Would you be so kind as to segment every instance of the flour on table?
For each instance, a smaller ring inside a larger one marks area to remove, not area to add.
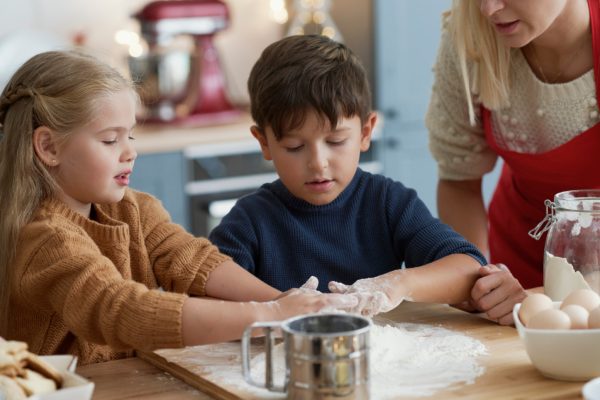
[[[373,325],[370,334],[370,380],[371,400],[389,400],[402,396],[428,396],[457,384],[472,384],[478,376],[483,374],[485,369],[478,364],[478,357],[487,354],[485,346],[479,341],[468,336],[442,328],[429,325],[400,323],[382,326]],[[285,395],[270,392],[246,384],[239,369],[234,372],[222,370],[211,372],[211,379],[231,385],[242,386],[244,390],[255,394],[261,398],[285,398]],[[274,359],[273,372],[276,385],[282,385],[285,375],[285,366],[283,342],[274,347]],[[258,382],[265,382],[265,356],[263,352],[251,359],[251,370],[253,379]]]

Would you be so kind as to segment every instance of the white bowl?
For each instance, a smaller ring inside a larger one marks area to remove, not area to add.
[[[513,316],[519,335],[523,341],[528,355],[534,365],[543,375],[554,379],[574,381],[583,381],[600,376],[600,329],[567,330],[534,329],[526,328],[520,321],[518,314],[521,304],[514,305]],[[554,302],[554,307],[559,309],[561,302]]]
[[[582,390],[582,394],[585,400],[600,400],[600,378],[597,378],[590,381],[583,386]]]

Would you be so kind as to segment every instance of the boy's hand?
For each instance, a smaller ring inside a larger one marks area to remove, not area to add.
[[[384,283],[385,281],[377,278],[359,279],[353,284],[349,286],[338,282],[333,281],[329,282],[328,288],[332,293],[349,294],[357,299],[357,306],[347,309],[347,311],[370,317],[380,313],[392,310],[402,302],[403,298],[393,301],[385,290]]]
[[[489,264],[479,268],[480,277],[473,286],[471,293],[471,303],[479,310],[486,313],[488,317],[502,325],[509,325],[514,324],[512,316],[512,311],[515,304],[521,302],[527,296],[526,292],[518,281],[510,272],[504,264]]]

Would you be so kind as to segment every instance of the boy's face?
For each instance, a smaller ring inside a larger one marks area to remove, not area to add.
[[[266,160],[272,160],[275,168],[282,182],[293,195],[313,205],[325,205],[335,200],[351,181],[358,166],[360,153],[369,149],[372,131],[376,121],[376,113],[371,113],[362,127],[359,116],[341,119],[333,131],[327,121],[321,121],[315,112],[308,112],[304,125],[288,132],[278,141],[269,125],[262,134],[257,127],[252,127],[252,133],[260,143],[263,155]]]

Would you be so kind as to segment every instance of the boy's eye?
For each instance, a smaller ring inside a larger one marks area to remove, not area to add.
[[[297,145],[299,146],[286,146],[286,150],[289,152],[294,152],[299,151],[303,146],[301,145]]]
[[[346,139],[342,139],[344,140],[330,141],[328,143],[335,146],[338,145],[343,145],[346,141]]]
[[[117,140],[115,139],[113,140],[103,140],[102,142],[107,145],[112,145],[117,143]]]

